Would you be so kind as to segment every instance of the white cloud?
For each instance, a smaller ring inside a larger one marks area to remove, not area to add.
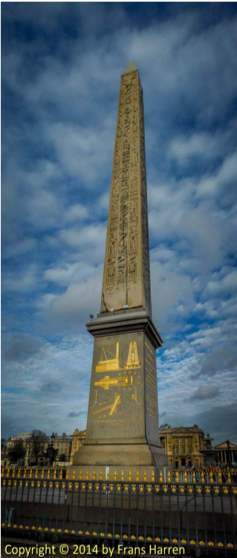
[[[61,296],[55,296],[50,302],[48,313],[48,318],[49,322],[56,331],[60,331],[71,330],[76,332],[79,329],[85,332],[85,322],[89,322],[89,314],[99,312],[102,286],[102,268],[99,268],[96,275],[94,275],[85,281],[80,283],[72,283]]]

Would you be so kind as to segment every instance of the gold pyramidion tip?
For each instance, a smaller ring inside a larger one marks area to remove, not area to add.
[[[132,60],[125,70],[122,75],[124,75],[138,70],[138,69],[134,61],[135,60]]]

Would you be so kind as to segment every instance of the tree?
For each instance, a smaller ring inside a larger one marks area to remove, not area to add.
[[[33,431],[32,431],[31,435],[28,440],[29,444],[30,452],[30,459],[31,463],[37,465],[39,461],[39,459],[44,457],[45,450],[48,442],[48,436],[43,432],[39,430],[35,430]]]
[[[23,441],[20,439],[14,442],[13,446],[8,449],[8,455],[10,462],[15,463],[19,462],[17,461],[24,458],[25,456],[26,451],[23,444]]]
[[[54,461],[55,461],[57,453],[57,448],[56,450],[53,446],[53,441],[49,442],[47,447],[45,455],[48,460],[49,466],[52,466]]]

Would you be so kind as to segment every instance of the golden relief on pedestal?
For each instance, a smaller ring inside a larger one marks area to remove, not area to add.
[[[116,353],[114,354],[103,346],[102,350],[101,359],[98,364],[95,368],[95,372],[100,373],[102,372],[126,370],[137,368],[136,369],[141,367],[138,357],[137,343],[135,342],[130,342],[129,347],[128,358],[126,364],[119,360],[119,342],[116,343]],[[113,359],[107,357],[108,354],[114,357]]]
[[[140,384],[140,375],[136,373],[141,367],[141,362],[139,361],[137,345],[136,341],[131,341],[129,345],[127,362],[123,362],[119,357],[119,342],[116,343],[116,348],[114,353],[104,347],[102,349],[101,358],[95,368],[95,373],[111,373],[118,372],[117,376],[106,375],[99,380],[94,381],[95,391],[95,397],[92,414],[98,415],[98,419],[107,419],[113,415],[123,415],[121,404],[124,403],[127,408],[128,403],[132,401],[138,404],[137,396],[138,388],[138,384]],[[123,395],[124,391],[127,393],[133,391],[125,403]],[[105,392],[112,391],[110,398],[110,394],[106,395],[105,401]]]

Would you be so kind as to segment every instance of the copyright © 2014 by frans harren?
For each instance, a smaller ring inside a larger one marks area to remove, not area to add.
[[[109,557],[107,558],[112,558],[114,554],[122,556],[155,555],[174,555],[179,556],[185,555],[185,548],[176,546],[166,546],[162,547],[155,544],[150,544],[146,547],[126,546],[119,544],[116,548],[102,544],[101,549],[97,544],[93,545],[73,545],[69,547],[69,545],[63,542],[60,546],[50,545],[44,544],[46,545],[22,546],[16,546],[11,544],[7,544],[4,549],[6,555],[24,557],[28,558],[32,556],[38,556],[41,558],[52,555],[54,556],[58,555],[65,556],[70,553],[70,556],[77,555],[91,556],[99,554],[99,556],[104,555]]]

